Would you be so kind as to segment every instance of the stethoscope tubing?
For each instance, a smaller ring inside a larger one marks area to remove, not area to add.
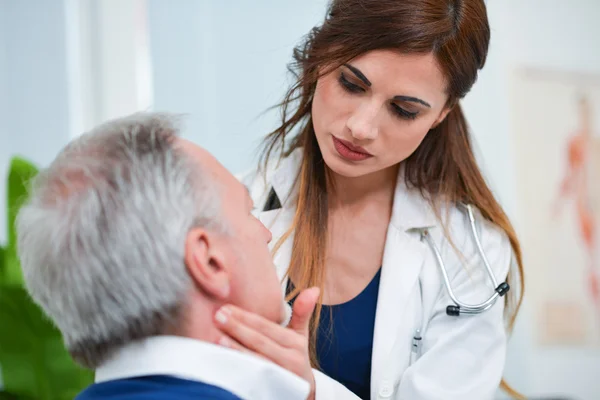
[[[472,315],[481,313],[491,308],[499,298],[505,294],[509,289],[508,284],[504,282],[498,285],[491,267],[483,250],[479,236],[477,232],[474,214],[471,205],[463,205],[467,210],[473,239],[476,245],[478,252],[487,272],[489,278],[495,289],[495,293],[482,303],[476,304],[469,304],[461,302],[453,291],[452,286],[449,279],[444,261],[438,248],[427,230],[422,231],[421,235],[426,241],[433,252],[447,291],[449,296],[454,304],[447,307],[447,314],[455,316],[462,314]]]

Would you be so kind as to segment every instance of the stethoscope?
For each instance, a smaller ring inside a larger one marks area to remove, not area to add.
[[[495,304],[499,297],[504,296],[510,289],[509,283],[503,282],[498,284],[483,249],[477,232],[476,223],[473,210],[471,204],[461,204],[467,211],[469,219],[472,235],[477,247],[480,256],[487,271],[488,276],[492,283],[495,289],[494,294],[485,301],[479,304],[472,305],[461,302],[456,296],[453,290],[449,279],[444,261],[438,248],[427,230],[421,230],[421,238],[425,240],[431,248],[435,256],[438,266],[443,277],[444,283],[449,296],[455,305],[447,305],[446,312],[448,316],[472,315],[482,313],[489,309]],[[272,187],[262,211],[267,211],[280,208],[281,204],[278,197]]]
[[[472,206],[468,204],[461,204],[466,208],[470,224],[473,239],[477,247],[481,259],[487,271],[488,276],[495,289],[493,295],[483,302],[478,304],[469,304],[463,303],[458,299],[453,290],[450,282],[444,261],[438,248],[427,230],[421,231],[421,238],[428,243],[434,254],[440,271],[443,277],[445,287],[449,296],[455,305],[448,305],[446,309],[447,316],[459,316],[462,314],[469,315],[479,314],[484,312],[492,307],[500,297],[504,296],[510,289],[509,283],[503,282],[498,284],[485,254],[483,250],[479,236],[477,232],[476,223]]]

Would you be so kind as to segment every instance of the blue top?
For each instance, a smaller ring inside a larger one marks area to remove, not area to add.
[[[74,400],[163,400],[167,399],[180,400],[241,400],[240,398],[225,390],[218,387],[199,382],[160,375],[162,376],[148,376],[126,379],[122,379],[97,383],[90,386],[77,396]]]
[[[371,365],[375,319],[381,272],[381,268],[372,280],[360,294],[348,302],[336,305],[322,307],[316,343],[317,355],[321,371],[342,384],[363,400],[370,399]]]

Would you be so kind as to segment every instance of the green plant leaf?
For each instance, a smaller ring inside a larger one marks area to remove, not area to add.
[[[60,333],[31,299],[23,286],[22,275],[16,249],[16,239],[15,220],[19,209],[27,198],[30,181],[39,171],[32,163],[15,156],[11,161],[8,179],[7,198],[7,224],[8,242],[6,248],[0,248],[0,361],[2,369],[4,392],[0,392],[0,400],[15,399],[55,400],[72,399],[78,393],[93,382],[93,373],[78,366],[74,363],[65,349]]]
[[[11,286],[0,286],[0,324],[3,328],[0,332],[0,363],[2,367],[4,390],[19,396],[31,397],[37,400],[51,400],[71,397],[93,382],[93,373],[77,366],[71,359],[64,347],[60,333],[44,315],[42,311],[32,301],[23,288]]]
[[[0,391],[0,400],[34,400],[32,398],[20,395],[18,395],[4,391]]]
[[[22,274],[17,253],[17,237],[15,223],[17,214],[21,206],[27,199],[29,191],[29,186],[31,179],[37,175],[38,169],[35,165],[28,161],[19,157],[13,157],[9,168],[7,194],[7,235],[8,241],[5,251],[4,282],[8,284],[18,285],[22,285]]]
[[[5,249],[4,247],[0,246],[0,285],[4,283],[5,281],[5,268],[6,270],[5,263]]]

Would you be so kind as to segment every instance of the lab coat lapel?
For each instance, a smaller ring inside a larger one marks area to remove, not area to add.
[[[270,180],[271,186],[264,189],[268,192],[273,189],[280,203],[281,208],[259,212],[259,220],[271,231],[273,239],[270,244],[270,249],[273,250],[280,238],[284,236],[292,225],[295,213],[295,209],[297,194],[297,185],[294,185],[298,172],[300,166],[302,153],[296,149],[290,156],[286,158],[274,172]],[[282,282],[284,289],[287,284],[287,279],[283,279],[290,265],[293,242],[293,232],[279,248],[274,255],[274,261],[277,271],[279,277]]]
[[[375,324],[372,364],[372,392],[374,396],[380,383],[389,374],[390,356],[398,356],[398,352],[392,351],[397,345],[406,346],[407,360],[410,352],[410,338],[413,334],[415,315],[415,307],[410,305],[420,300],[414,298],[423,264],[426,257],[426,248],[420,239],[418,230],[435,226],[435,216],[431,208],[419,191],[406,187],[402,169],[398,176],[391,218],[386,238]],[[393,360],[396,365],[399,360]]]
[[[410,296],[414,293],[425,257],[424,248],[416,235],[398,229],[390,223],[386,240],[380,284],[375,324],[372,363],[372,375],[375,385],[385,374],[389,357],[398,339],[407,336],[400,334],[402,330],[413,330],[413,322],[407,313],[407,307],[410,302]],[[405,344],[410,347],[410,341]]]

